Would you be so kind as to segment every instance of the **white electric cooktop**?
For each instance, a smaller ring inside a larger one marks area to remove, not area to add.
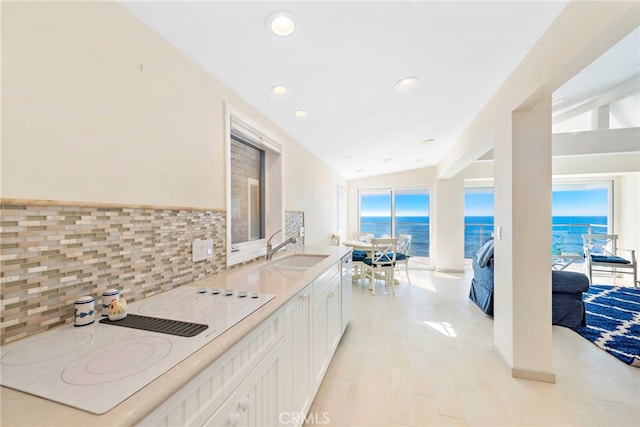
[[[107,412],[272,299],[274,295],[249,292],[238,290],[224,290],[183,286],[129,305],[127,313],[152,317],[170,319],[207,325],[206,330],[191,338],[100,323],[100,315],[92,325],[76,327],[71,324],[4,346],[0,350],[0,381],[1,385],[61,403],[96,414]]]

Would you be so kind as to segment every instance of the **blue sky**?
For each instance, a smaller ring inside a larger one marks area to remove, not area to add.
[[[465,216],[494,216],[494,210],[493,206],[494,202],[493,189],[486,189],[466,189],[465,194]]]
[[[608,188],[603,185],[588,185],[580,186],[574,185],[572,186],[560,186],[554,187],[552,198],[552,216],[608,216]],[[427,216],[429,211],[429,193],[403,192],[397,191],[396,196],[396,216]],[[487,188],[465,189],[465,216],[493,216],[493,189]],[[363,195],[361,199],[361,216],[380,216],[389,217],[391,213],[391,193],[389,190]]]
[[[398,191],[396,194],[395,206],[396,212],[396,216],[428,216],[429,212],[429,197],[428,193],[402,192]],[[389,191],[372,194],[368,194],[361,196],[361,216],[378,216],[389,217],[391,214],[391,195]]]
[[[564,189],[554,190],[552,198],[552,208],[553,216],[607,216],[608,212],[608,189],[604,188],[595,188],[576,190]]]
[[[608,189],[602,186],[593,188],[587,187],[578,189],[560,186],[555,188],[552,193],[552,216],[607,216],[608,206]],[[493,191],[490,189],[468,189],[465,193],[465,216],[493,216]]]

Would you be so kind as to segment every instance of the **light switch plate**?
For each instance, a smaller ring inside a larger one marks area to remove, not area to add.
[[[193,262],[201,261],[213,258],[213,239],[197,239],[192,242],[192,258]]]
[[[497,240],[501,240],[502,238],[502,231],[501,226],[496,226],[495,229],[495,239]]]

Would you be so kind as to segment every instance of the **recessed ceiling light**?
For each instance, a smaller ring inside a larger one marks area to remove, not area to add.
[[[363,172],[363,169],[356,169],[355,171],[356,173],[360,173]]]
[[[353,156],[351,155],[345,155],[343,158],[346,160],[352,160],[353,158]]]
[[[395,83],[394,84],[395,89],[400,90],[402,91],[407,90],[414,88],[417,84],[417,82],[418,78],[414,76],[410,76],[399,80]]]
[[[387,158],[383,160],[385,161],[383,162],[388,163],[392,161],[392,160],[391,158]]]
[[[276,85],[271,88],[271,90],[274,94],[278,95],[282,95],[286,93],[287,92],[287,88],[281,85]]]
[[[422,162],[425,160],[423,159],[416,159],[416,162]]]
[[[298,110],[293,113],[296,117],[301,117],[299,118],[305,117],[307,113],[305,111],[301,110]]]
[[[282,37],[287,37],[294,33],[296,26],[294,20],[294,16],[290,12],[284,11],[277,11],[269,15],[267,19],[267,24],[270,30],[275,34]]]
[[[421,142],[424,144],[429,144],[435,141],[435,139],[431,138],[429,139],[427,139]]]

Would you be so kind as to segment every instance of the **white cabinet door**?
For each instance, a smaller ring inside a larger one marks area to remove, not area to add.
[[[288,412],[284,411],[284,376],[285,368],[284,345],[281,341],[258,365],[228,398],[225,402],[203,425],[213,427],[227,426],[231,427],[240,426],[255,426],[257,427],[282,425],[283,416],[287,416]]]
[[[248,378],[252,378],[258,367],[266,356],[273,353],[274,348],[282,345],[284,338],[284,309],[279,309],[271,316],[218,359],[152,412],[139,423],[140,426],[196,426],[201,425],[215,413],[227,402],[229,395],[239,388]]]
[[[312,317],[312,285],[309,285],[290,300],[285,306],[285,354],[287,359],[286,370],[285,405],[292,414],[306,414],[311,405],[314,390],[312,388]]]
[[[342,285],[341,300],[342,311],[341,314],[341,333],[343,334],[347,326],[351,316],[352,294],[352,289],[353,285],[352,280],[352,258],[351,254],[342,258],[341,287]]]
[[[328,309],[327,292],[314,297],[313,332],[313,376],[314,394],[318,388],[322,380],[329,362],[328,347]]]
[[[327,327],[328,351],[329,363],[335,351],[342,335],[342,321],[341,292],[341,280],[336,280],[330,288],[327,297]]]
[[[314,390],[316,392],[325,374],[336,346],[341,336],[341,314],[340,295],[341,291],[340,274],[336,269],[336,273],[319,279],[324,279],[320,282],[316,281],[314,284],[313,355]]]

